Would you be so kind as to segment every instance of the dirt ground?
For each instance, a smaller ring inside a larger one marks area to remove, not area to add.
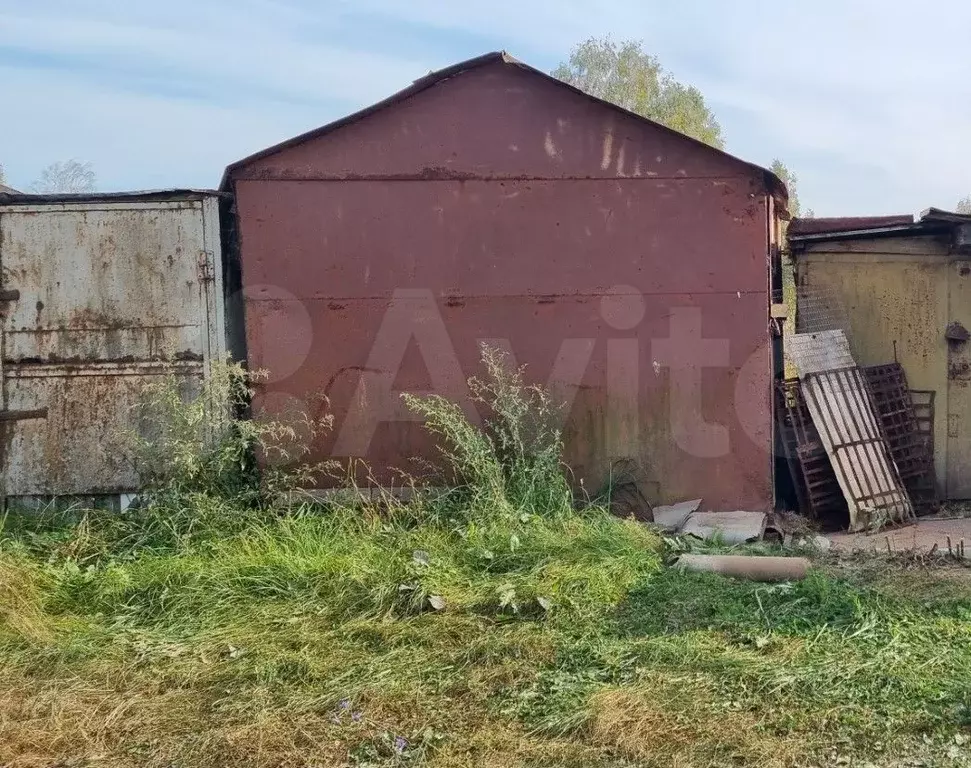
[[[915,524],[891,530],[886,530],[875,533],[834,533],[826,536],[837,550],[846,552],[863,551],[872,551],[898,553],[908,552],[929,553],[933,550],[940,555],[950,553],[971,559],[971,518],[964,517],[947,519],[921,519]]]

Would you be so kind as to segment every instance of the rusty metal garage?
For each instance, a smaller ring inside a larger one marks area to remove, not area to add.
[[[479,343],[504,346],[534,381],[548,385],[567,406],[567,458],[578,483],[595,488],[620,461],[640,467],[644,492],[653,503],[703,496],[711,509],[767,508],[773,503],[771,388],[776,365],[770,308],[780,219],[785,216],[785,189],[776,177],[762,169],[581,92],[502,53],[493,53],[435,72],[377,105],[241,160],[227,169],[222,188],[234,196],[232,228],[245,303],[245,333],[249,365],[269,372],[255,403],[256,414],[282,415],[297,407],[314,413],[326,394],[336,427],[314,447],[316,457],[364,457],[379,473],[430,453],[430,447],[397,395],[402,391],[433,391],[468,404],[465,378],[478,372]]]
[[[154,192],[69,195],[0,194],[0,343],[0,499],[10,507],[39,507],[50,503],[118,506],[140,486],[126,437],[132,415],[148,384],[170,374],[185,382],[189,392],[197,388],[226,350],[218,203],[218,195],[212,191],[171,190]]]

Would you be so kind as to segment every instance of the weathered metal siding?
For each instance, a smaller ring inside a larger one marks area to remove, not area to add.
[[[954,499],[971,499],[971,344],[967,337],[967,329],[971,327],[971,261],[965,255],[952,257],[947,267],[948,285],[948,326],[954,323],[960,327],[954,339],[946,340],[947,352],[947,497]]]
[[[223,356],[225,347],[217,197],[197,194],[187,198],[115,201],[108,197],[66,202],[32,202],[28,197],[0,207],[0,262],[4,290],[19,290],[19,298],[5,303],[2,324],[2,411],[6,416],[2,445],[3,495],[7,497],[94,496],[128,492],[138,487],[124,437],[145,384],[173,372],[189,382],[201,382],[212,360]]]
[[[318,456],[364,455],[375,467],[405,466],[410,455],[434,455],[419,426],[400,407],[398,391],[432,391],[467,402],[464,378],[479,371],[478,344],[488,340],[510,349],[532,380],[549,384],[571,407],[567,429],[568,461],[590,491],[605,479],[614,461],[633,459],[647,474],[646,491],[657,502],[703,495],[714,508],[765,507],[771,503],[771,434],[767,256],[770,225],[764,181],[742,163],[515,69],[498,65],[462,74],[357,123],[237,169],[233,174],[240,237],[249,363],[270,373],[257,404],[257,412],[280,414],[295,406],[314,411],[325,394],[337,419],[335,432],[316,446]]]
[[[949,368],[949,348],[943,333],[951,320],[971,317],[971,300],[953,301],[961,264],[953,262],[947,239],[920,237],[827,242],[808,246],[799,254],[797,268],[800,293],[831,304],[833,312],[844,319],[854,359],[863,367],[897,361],[904,367],[910,388],[935,392],[935,472],[941,494],[954,498],[963,497],[971,482],[971,461],[966,461],[969,433],[950,414],[964,414],[971,405],[952,398],[955,388]],[[951,451],[957,452],[962,461],[956,462],[950,456]],[[949,420],[954,434],[949,438]]]

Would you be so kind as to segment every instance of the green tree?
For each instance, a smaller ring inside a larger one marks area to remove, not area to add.
[[[718,148],[724,145],[720,126],[697,88],[680,83],[662,67],[657,58],[644,52],[642,41],[629,40],[617,43],[609,38],[590,38],[574,47],[567,62],[563,62],[552,72],[553,76],[586,92]]]
[[[770,167],[771,171],[779,178],[783,181],[787,188],[789,201],[788,205],[789,211],[792,217],[799,217],[801,214],[801,206],[798,193],[798,178],[780,159],[774,159]],[[806,218],[812,218],[814,214],[811,209],[806,212]]]
[[[971,215],[971,196],[968,196],[958,201],[954,210],[958,213],[962,214]]]

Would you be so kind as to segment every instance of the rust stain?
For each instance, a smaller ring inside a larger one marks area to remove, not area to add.
[[[949,342],[956,343],[960,343],[967,342],[971,337],[971,333],[958,321],[950,323],[945,331],[945,337]]]
[[[168,204],[114,205],[108,201],[96,200],[25,212],[6,205],[0,218],[5,281],[18,287],[24,299],[11,306],[4,320],[3,367],[7,411],[30,414],[46,409],[47,417],[0,426],[5,489],[8,496],[83,495],[134,489],[137,482],[123,438],[146,385],[165,373],[177,376],[187,395],[197,390],[203,374],[203,341],[209,333],[198,272],[198,253],[212,248],[203,219],[206,203],[190,208]]]
[[[953,381],[956,380],[964,380],[971,379],[971,363],[967,360],[950,360],[948,367],[948,378]]]
[[[69,313],[65,328],[70,329],[120,329],[126,327],[126,320],[88,307],[81,307]]]

